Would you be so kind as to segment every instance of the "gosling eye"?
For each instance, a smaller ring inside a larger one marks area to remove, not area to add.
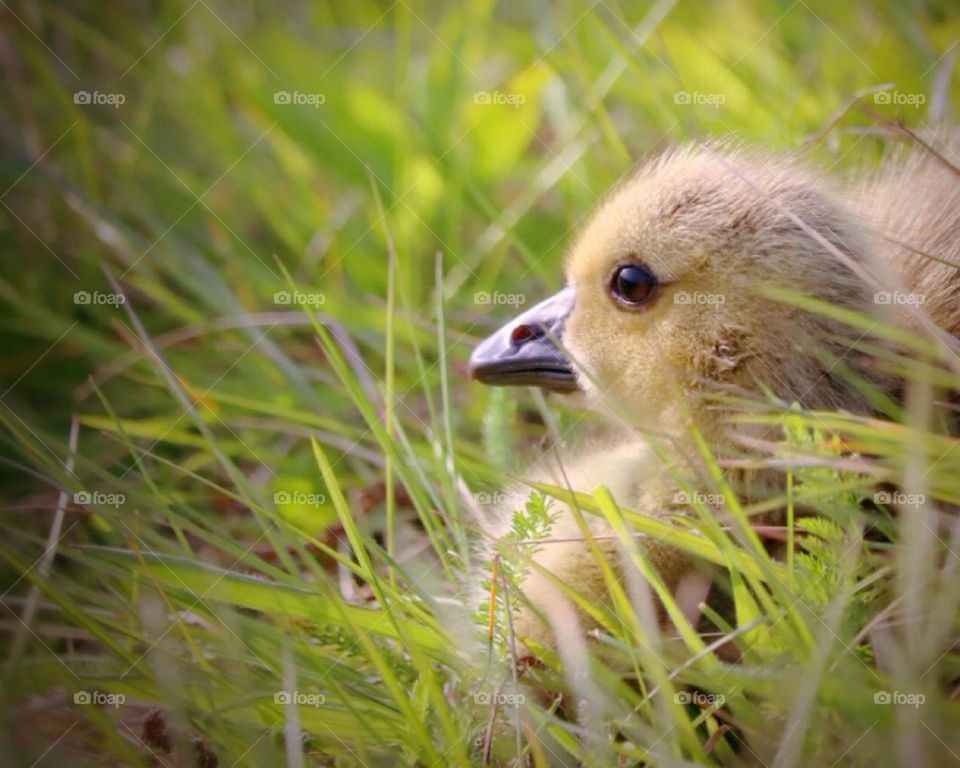
[[[646,268],[636,264],[624,264],[615,268],[611,276],[609,288],[612,297],[619,303],[629,308],[639,307],[652,298],[658,285],[658,281],[655,275]]]

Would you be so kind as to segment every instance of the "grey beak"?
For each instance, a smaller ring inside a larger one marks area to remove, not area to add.
[[[570,392],[578,389],[572,364],[550,338],[561,339],[565,323],[575,305],[575,290],[568,287],[528,310],[487,338],[472,353],[469,363],[470,376],[485,384],[499,386],[535,386],[559,392]]]

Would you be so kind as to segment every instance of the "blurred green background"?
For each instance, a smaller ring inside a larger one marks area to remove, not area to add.
[[[674,143],[720,136],[785,150],[804,146],[825,171],[838,174],[874,163],[885,145],[877,115],[914,127],[957,118],[960,9],[955,2],[616,2],[255,2],[6,2],[0,7],[0,144],[0,302],[0,426],[5,613],[8,707],[63,680],[55,661],[17,627],[27,584],[19,575],[41,557],[60,489],[124,492],[131,501],[122,523],[105,509],[67,506],[64,542],[133,547],[140,536],[159,550],[167,540],[191,556],[227,567],[236,561],[225,540],[249,544],[258,559],[248,569],[280,579],[277,562],[294,572],[282,545],[266,540],[256,501],[268,505],[282,493],[327,494],[323,503],[280,503],[280,520],[336,547],[337,516],[307,440],[317,438],[351,504],[371,513],[365,532],[383,542],[387,517],[409,502],[388,492],[395,482],[454,504],[456,482],[489,489],[542,431],[533,395],[483,392],[462,375],[471,345],[517,309],[501,297],[519,295],[527,307],[561,286],[563,257],[578,226],[606,191],[643,158]],[[395,457],[357,411],[357,393],[341,382],[298,300],[326,317],[376,415],[405,436]],[[76,613],[47,611],[70,624],[101,601],[118,611],[132,598],[117,591],[97,592],[99,574],[78,554],[61,563],[60,606],[75,600]],[[805,145],[857,92],[887,83],[898,97],[870,102],[875,114],[852,110],[828,133]],[[63,471],[72,417],[80,419],[75,473]],[[511,421],[520,402],[516,444],[492,440]],[[84,653],[54,632],[53,654]],[[176,507],[196,529],[163,517]],[[466,525],[452,525],[451,548]],[[123,306],[108,275],[123,288]]]
[[[934,104],[938,73],[955,58],[959,14],[953,2],[819,3],[794,2],[619,3],[471,3],[467,8],[411,3],[128,3],[113,11],[98,3],[12,3],[4,8],[3,221],[4,380],[11,384],[45,355],[3,398],[25,421],[62,434],[77,403],[71,395],[91,372],[130,349],[118,328],[125,316],[110,306],[77,306],[74,292],[109,291],[103,268],[122,278],[154,334],[228,315],[276,311],[272,294],[285,287],[277,260],[303,285],[324,295],[323,310],[348,327],[373,371],[382,371],[388,228],[397,246],[398,278],[414,314],[429,322],[434,314],[435,255],[442,254],[451,362],[461,363],[472,341],[512,308],[476,305],[473,294],[505,287],[537,299],[562,282],[562,257],[577,225],[602,195],[641,158],[679,140],[728,135],[775,148],[796,147],[860,89],[890,82],[901,92],[924,94],[925,104],[890,106],[884,113],[918,126]],[[193,387],[208,387],[236,363],[219,384],[253,396],[284,397],[337,412],[336,394],[326,387],[291,385],[277,359],[286,330],[272,330],[243,361],[236,358],[260,333],[219,334],[189,378]],[[828,169],[871,162],[881,142],[841,129],[816,146]],[[129,416],[155,412],[165,395],[128,380],[111,381]],[[456,387],[465,426],[473,423],[478,390]],[[75,103],[82,92],[123,97],[122,105]],[[319,95],[312,103],[276,103],[282,94]],[[955,77],[939,89],[940,101],[958,92]],[[874,122],[859,114],[846,122],[866,128]],[[677,103],[683,91],[704,103]],[[195,349],[172,350],[195,361]],[[436,367],[424,383],[438,383]]]

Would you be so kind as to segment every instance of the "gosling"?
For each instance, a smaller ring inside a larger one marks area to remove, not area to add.
[[[820,314],[775,300],[764,287],[776,286],[870,316],[891,309],[877,300],[878,285],[924,295],[923,311],[949,335],[960,332],[960,272],[945,262],[960,263],[960,176],[945,158],[960,158],[957,135],[933,139],[940,156],[918,149],[892,157],[877,175],[845,189],[832,186],[795,159],[718,144],[675,149],[644,165],[631,180],[612,192],[579,235],[566,263],[566,288],[509,323],[477,346],[470,359],[471,377],[488,385],[533,386],[578,397],[611,424],[611,436],[582,455],[543,460],[531,473],[536,478],[588,494],[603,484],[621,506],[655,517],[685,513],[685,505],[666,463],[691,471],[682,458],[698,454],[690,436],[693,426],[715,449],[731,448],[731,411],[717,406],[716,389],[752,393],[809,408],[871,413],[871,405],[854,379],[893,389],[868,356],[840,340],[836,323]],[[525,645],[521,657],[534,658],[537,646],[556,647],[565,634],[590,628],[556,582],[564,582],[601,601],[606,594],[603,576],[571,509],[554,502],[557,517],[522,586],[525,599],[512,626]],[[647,555],[669,589],[675,590],[696,567],[686,556],[656,540],[643,539]],[[774,474],[741,472],[734,485],[745,497],[781,482]],[[589,529],[603,551],[617,561],[616,535],[601,518],[587,514]],[[511,530],[508,509],[488,524],[493,540]],[[651,436],[659,436],[660,456],[651,449]]]

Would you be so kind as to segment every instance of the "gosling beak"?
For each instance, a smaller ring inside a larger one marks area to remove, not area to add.
[[[578,389],[574,372],[570,362],[551,339],[561,339],[565,322],[573,309],[575,301],[575,288],[568,287],[528,310],[483,341],[472,353],[469,363],[470,377],[488,385],[505,386],[535,386],[558,392],[571,392]]]

